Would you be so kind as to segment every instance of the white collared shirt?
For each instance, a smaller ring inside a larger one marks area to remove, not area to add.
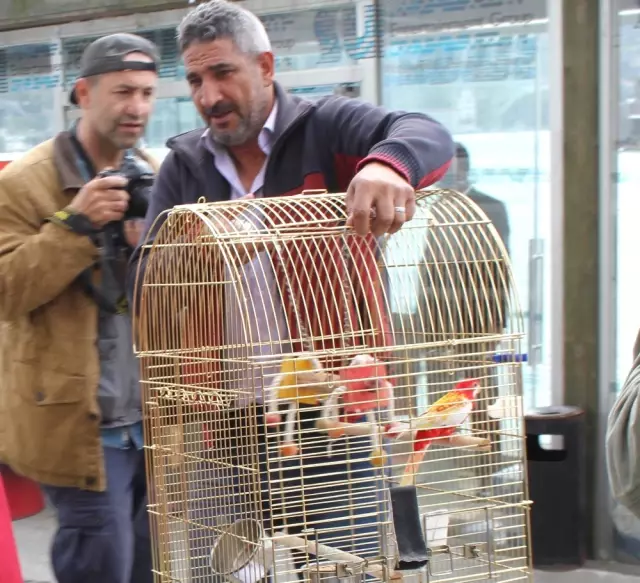
[[[256,196],[261,196],[264,183],[265,171],[270,153],[273,145],[276,116],[277,116],[278,105],[276,101],[258,137],[258,144],[261,150],[267,157],[262,167],[255,178],[250,189],[246,191],[239,178],[235,164],[232,157],[226,147],[219,144],[212,139],[208,128],[203,135],[207,149],[211,152],[214,157],[214,163],[217,169],[230,185],[231,189],[231,199],[233,200],[250,193]]]
[[[262,401],[263,376],[267,375],[266,383],[270,383],[274,375],[279,372],[279,365],[261,367],[256,359],[256,367],[247,374],[244,365],[232,366],[231,362],[252,357],[265,357],[270,359],[282,353],[283,349],[280,339],[286,339],[288,335],[282,306],[280,302],[272,263],[268,253],[260,253],[251,262],[246,264],[240,274],[241,285],[228,284],[226,292],[225,311],[225,324],[226,336],[224,344],[230,347],[225,357],[227,378],[225,383],[227,390],[241,391],[247,395],[239,400],[238,405],[245,405],[254,400]],[[276,102],[258,137],[259,148],[266,154],[265,162],[255,178],[250,189],[246,190],[242,184],[233,159],[226,148],[212,140],[208,129],[203,136],[207,148],[213,155],[216,168],[230,185],[232,201],[252,192],[257,197],[262,196],[266,168],[274,141],[274,131],[277,112]],[[227,280],[238,278],[227,270]],[[244,217],[259,223],[260,217]],[[254,346],[248,355],[245,346]],[[288,342],[284,349],[289,350]]]

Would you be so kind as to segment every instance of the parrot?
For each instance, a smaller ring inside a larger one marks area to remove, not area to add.
[[[428,448],[435,439],[451,436],[466,420],[473,409],[474,401],[480,390],[480,383],[475,379],[467,379],[457,382],[453,389],[435,402],[421,415],[416,419],[412,427],[414,433],[413,450],[406,465],[400,485],[405,486],[411,485],[415,474]],[[386,426],[385,433],[390,437],[398,437],[402,433],[398,424]]]

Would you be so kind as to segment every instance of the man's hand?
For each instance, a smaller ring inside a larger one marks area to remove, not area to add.
[[[109,222],[121,220],[128,206],[129,196],[124,189],[128,180],[120,176],[109,176],[101,178],[96,178],[85,184],[71,202],[69,208],[78,213],[85,215],[96,228],[101,228]]]
[[[415,211],[415,190],[405,179],[387,165],[376,162],[371,162],[362,168],[356,175],[351,182],[348,189],[346,199],[348,218],[347,224],[353,227],[358,234],[365,235],[371,231],[376,237],[386,233],[391,234],[397,232],[405,222],[413,218]]]

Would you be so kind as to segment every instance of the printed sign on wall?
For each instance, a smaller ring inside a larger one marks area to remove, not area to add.
[[[389,32],[393,34],[438,31],[445,27],[466,28],[531,22],[546,17],[546,2],[539,0],[387,0],[383,3],[385,7],[385,18]]]
[[[276,57],[278,71],[302,70],[322,67],[344,65],[357,60],[376,57],[375,20],[375,8],[372,2],[358,2],[330,8],[261,15],[262,20],[271,40]]]
[[[513,34],[507,28],[500,34],[497,29],[474,31],[474,27],[532,22],[545,17],[546,3],[539,0],[383,0],[379,18],[383,34],[377,43],[375,6],[371,0],[358,0],[327,7],[260,15],[270,36],[276,56],[276,70],[280,72],[352,65],[359,60],[375,58],[378,45],[383,47],[385,60],[397,69],[391,82],[402,84],[444,84],[462,81],[469,83],[514,78],[528,79],[532,77],[537,46],[535,35]],[[55,87],[60,82],[59,73],[52,65],[53,45],[39,44],[0,49],[0,93]],[[170,28],[140,32],[158,44],[162,55],[161,78],[183,78],[184,72],[175,41],[175,29]],[[67,87],[74,81],[82,51],[93,38],[76,38],[63,41],[64,82]]]
[[[59,70],[53,65],[53,57],[56,45],[48,44],[33,44],[8,47],[0,50],[0,93],[45,89],[49,89],[57,86],[60,79]]]
[[[542,22],[546,15],[546,3],[535,0],[384,0],[385,46],[385,83],[396,85],[437,85],[530,79],[535,78],[539,31],[545,28],[539,24],[537,30],[528,25]],[[522,25],[517,31],[506,24]]]

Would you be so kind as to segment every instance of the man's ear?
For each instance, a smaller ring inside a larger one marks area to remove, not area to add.
[[[84,109],[88,107],[90,103],[90,91],[93,86],[97,83],[98,79],[94,79],[81,78],[76,81],[75,89],[76,99],[79,107]]]
[[[97,76],[78,79],[76,82],[76,99],[78,102],[78,107],[84,109],[88,108],[91,103],[91,92],[96,85],[100,82],[100,75],[95,75]]]
[[[258,65],[261,72],[265,87],[269,86],[273,83],[273,79],[275,74],[275,61],[274,56],[272,52],[264,52],[258,55],[257,60]]]

